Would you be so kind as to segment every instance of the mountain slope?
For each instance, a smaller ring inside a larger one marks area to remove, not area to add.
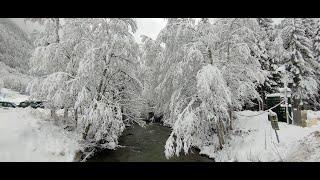
[[[0,62],[2,62],[8,66],[12,68],[14,68],[23,73],[29,72],[28,71],[28,61],[31,55],[31,54],[33,47],[31,42],[28,38],[27,34],[15,24],[10,20],[5,18],[0,18]]]

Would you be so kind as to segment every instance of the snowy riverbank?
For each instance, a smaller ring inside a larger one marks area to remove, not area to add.
[[[66,131],[57,126],[53,125],[53,123],[47,120],[49,113],[43,112],[44,110],[28,108],[24,109],[19,108],[13,109],[0,109],[0,161],[66,161],[72,161],[76,151],[80,148],[75,138],[76,134],[71,132]]]
[[[284,123],[279,123],[280,130],[278,132],[280,143],[278,143],[274,132],[267,118],[267,113],[248,111],[237,112],[239,119],[235,121],[235,129],[222,150],[217,152],[210,146],[202,147],[200,153],[215,159],[215,161],[313,161],[320,161],[320,125],[304,128]],[[0,161],[72,161],[76,152],[79,148],[77,132],[71,132],[53,124],[50,120],[49,110],[26,108],[10,108],[6,109],[0,108]],[[0,100],[3,100],[18,103],[28,99],[28,96],[22,95],[17,92],[7,89],[1,89]]]
[[[9,109],[0,108],[0,161],[45,161],[43,162],[52,161],[72,161],[75,154],[75,151],[79,149],[79,145],[77,141],[76,133],[67,131],[53,124],[50,120],[49,110],[26,108],[7,108]],[[1,91],[0,100],[14,102],[18,104],[20,102],[28,99],[28,96],[22,95],[17,92],[3,88]]]
[[[72,161],[76,151],[79,147],[75,137],[76,133],[69,132],[53,124],[52,122],[48,121],[49,113],[43,112],[46,110],[29,108],[3,109],[0,108],[0,161],[45,161],[43,162],[51,161]]]
[[[262,112],[245,111],[238,112],[239,118],[235,123],[235,129],[232,134],[227,143],[221,151],[214,153],[214,150],[209,146],[201,148],[201,153],[209,156],[213,158],[217,161],[292,161],[320,161],[320,136],[318,132],[320,129],[320,125],[305,128],[280,122],[279,125],[280,130],[278,132],[280,143],[277,142],[276,136],[274,130],[272,129],[266,113],[257,116],[253,116]],[[254,117],[245,117],[247,116],[252,116]]]

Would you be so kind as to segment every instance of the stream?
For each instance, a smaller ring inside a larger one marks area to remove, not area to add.
[[[89,162],[213,162],[215,161],[199,154],[198,150],[194,149],[190,150],[188,155],[181,154],[179,157],[175,156],[167,160],[164,153],[164,147],[167,139],[171,133],[171,129],[160,124],[156,123],[150,123],[144,128],[138,125],[134,125],[127,127],[123,134],[119,139],[119,145],[124,146],[116,149],[117,150],[105,150],[97,154],[93,157],[87,160]]]

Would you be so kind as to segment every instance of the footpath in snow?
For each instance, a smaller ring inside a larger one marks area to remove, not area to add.
[[[76,133],[67,131],[55,125],[50,120],[49,110],[26,108],[7,108],[9,109],[0,108],[0,161],[12,161],[16,162],[27,161],[40,161],[44,162],[61,161],[72,161],[76,151],[79,149]],[[22,100],[26,100],[27,96],[20,95],[16,92],[5,89],[2,89],[2,95],[5,93],[1,100],[5,100],[18,103]]]
[[[253,116],[263,112],[243,111],[241,112],[237,112],[238,118],[235,123],[235,129],[231,134],[231,136],[228,140],[228,142],[221,151],[215,152],[211,146],[203,147],[201,153],[209,156],[213,158],[217,161],[296,161],[320,161],[320,125],[305,128],[293,125],[289,125],[285,123],[279,122],[279,126],[280,130],[277,131],[280,139],[280,143],[277,142],[275,133],[271,126],[270,122],[268,120],[268,112],[257,116]],[[253,117],[246,117],[251,116]]]

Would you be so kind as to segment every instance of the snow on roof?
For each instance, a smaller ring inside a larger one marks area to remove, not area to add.
[[[280,93],[274,93],[266,95],[266,97],[285,97],[285,88],[278,88],[279,92]],[[290,88],[287,88],[287,93],[288,91],[287,96],[290,97],[291,97],[291,92],[292,92]]]
[[[269,94],[265,96],[267,97],[278,97],[282,95],[281,93],[272,93],[274,94]]]
[[[276,69],[276,71],[280,71],[281,72],[285,71],[285,66],[284,65],[280,66],[280,67]]]
[[[285,94],[283,93],[272,93],[274,94],[269,94],[265,96],[267,97],[285,97]],[[287,97],[291,97],[291,94],[287,94]]]

